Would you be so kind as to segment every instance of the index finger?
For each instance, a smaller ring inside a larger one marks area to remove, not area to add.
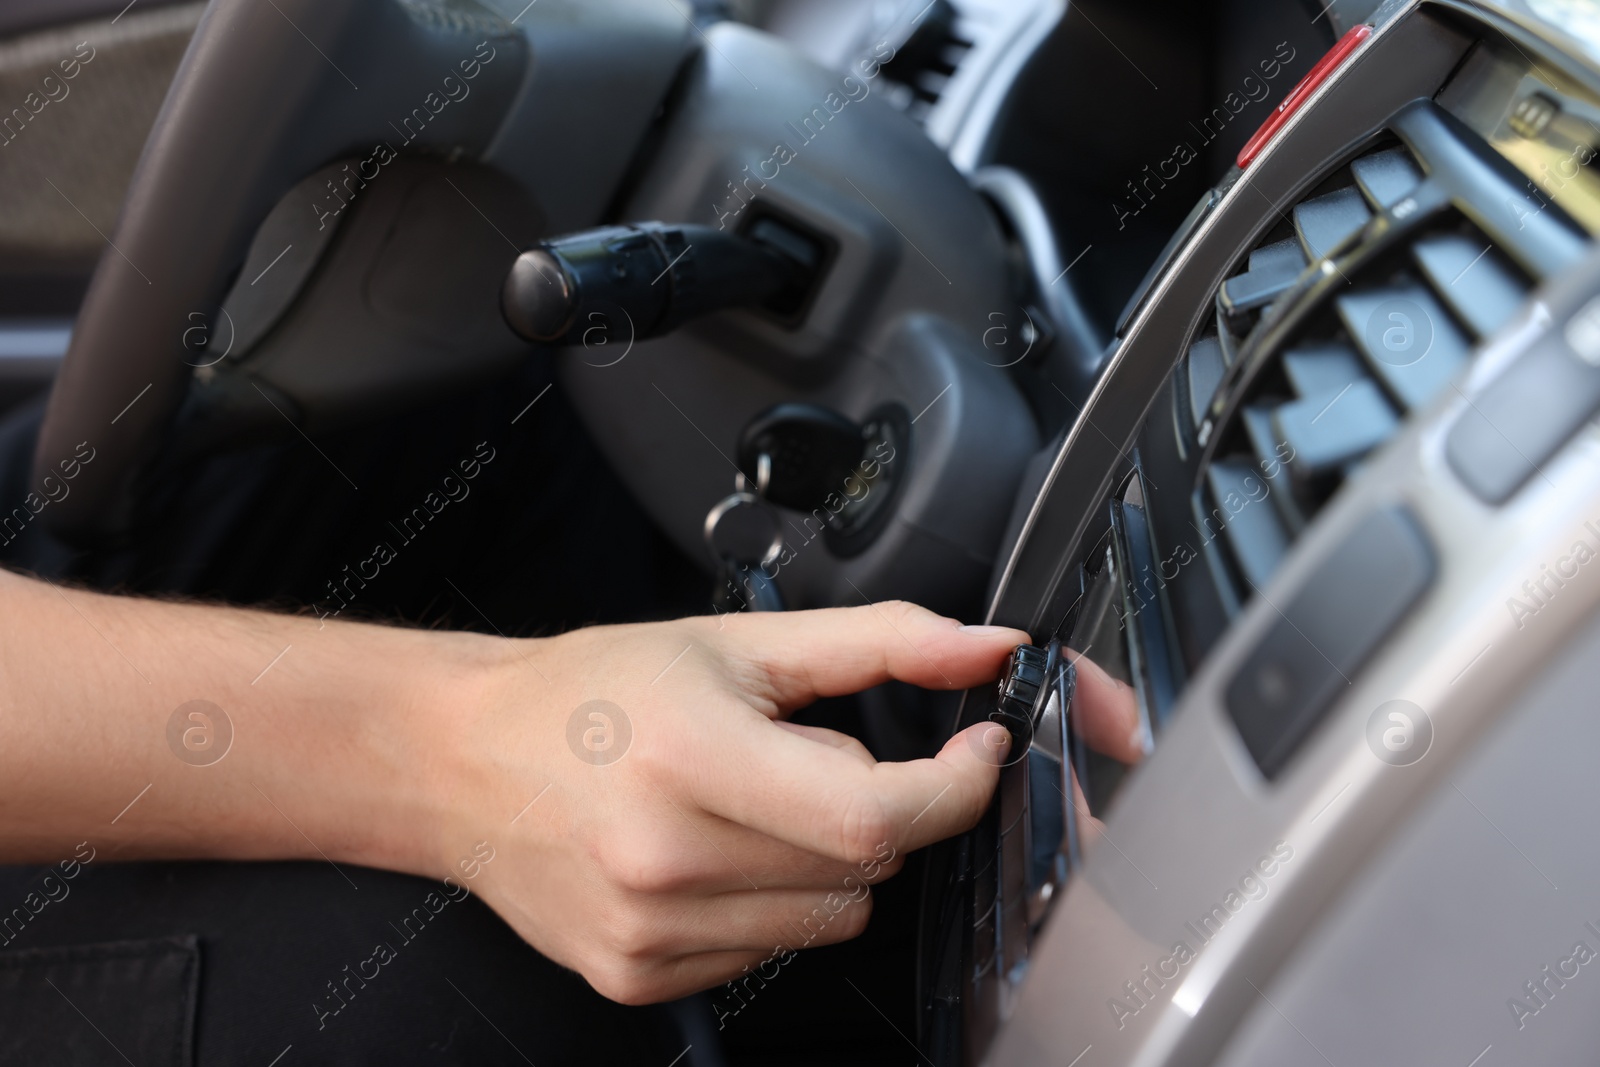
[[[695,800],[705,810],[801,848],[849,863],[866,863],[913,850],[972,828],[989,804],[1010,739],[1002,728],[985,721],[955,735],[934,758],[867,765],[839,749],[822,746],[760,720],[746,720],[749,725],[722,739],[735,748],[718,756],[723,772],[694,775]]]
[[[715,640],[721,650],[751,666],[748,695],[763,704],[767,715],[783,715],[823,697],[855,693],[893,679],[932,689],[964,689],[994,679],[1014,646],[1031,640],[1025,631],[1000,626],[968,626],[910,603],[894,601],[859,606],[783,613],[745,613],[725,618],[725,627]]]

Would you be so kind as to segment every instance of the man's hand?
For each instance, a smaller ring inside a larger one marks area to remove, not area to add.
[[[329,864],[328,893],[358,892],[364,865],[450,881],[437,889],[453,899],[477,891],[529,942],[619,1001],[663,1000],[715,984],[772,955],[855,937],[871,912],[866,885],[894,874],[909,851],[972,826],[988,803],[1008,740],[1003,729],[984,723],[951,740],[934,760],[876,764],[858,741],[831,731],[790,725],[783,718],[820,697],[852,693],[893,678],[936,689],[961,689],[993,680],[1010,649],[1028,636],[1016,630],[967,627],[906,604],[593,628],[535,641],[404,629],[94,594],[0,572],[0,862],[57,863],[91,847],[97,861],[185,858],[303,860]]]
[[[899,871],[906,853],[972,827],[988,804],[1009,739],[1001,728],[983,723],[952,739],[934,759],[878,764],[857,739],[832,731],[782,721],[820,697],[852,693],[894,678],[934,689],[961,689],[991,680],[1023,632],[997,628],[968,628],[909,604],[888,603],[855,608],[586,629],[551,639],[507,645],[503,686],[487,702],[454,720],[438,744],[449,755],[432,784],[459,801],[439,844],[445,870],[468,842],[487,841],[496,859],[483,867],[473,886],[520,934],[550,957],[579,971],[604,995],[628,1003],[664,1000],[716,984],[775,956],[856,937],[872,911],[867,886]]]

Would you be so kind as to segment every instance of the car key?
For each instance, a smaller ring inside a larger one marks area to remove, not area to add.
[[[747,477],[760,482],[759,494],[772,504],[807,512],[823,506],[831,495],[846,496],[846,483],[855,475],[867,446],[867,437],[860,425],[833,410],[816,404],[782,403],[753,418],[742,433],[738,451],[740,469]],[[770,465],[765,478],[758,477],[757,467],[763,456]]]
[[[783,546],[783,537],[777,515],[758,493],[766,482],[771,462],[764,455],[757,460],[757,493],[750,492],[743,474],[739,475],[735,492],[715,504],[705,519],[704,532],[708,547],[718,563],[712,602],[718,613],[742,610],[765,611],[783,610],[783,601],[777,586],[766,570],[778,556]]]
[[[740,563],[731,559],[723,559],[718,566],[712,600],[714,609],[718,614],[742,611],[782,611],[786,608],[781,593],[775,582],[764,573],[760,566]]]

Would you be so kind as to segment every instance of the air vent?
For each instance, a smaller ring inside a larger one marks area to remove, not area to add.
[[[875,43],[886,39],[895,46],[893,58],[882,65],[882,74],[893,86],[886,99],[921,123],[940,99],[962,61],[986,34],[988,11],[980,4],[973,13],[961,11],[949,0],[934,0],[930,3],[908,0],[905,9],[909,16],[900,19],[884,38],[874,38]]]
[[[1498,156],[1425,101],[1397,115],[1391,140],[1357,157],[1288,210],[1216,294],[1215,305],[1180,364],[1174,393],[1180,449],[1199,455],[1191,507],[1194,528],[1216,535],[1220,600],[1231,615],[1271,578],[1297,536],[1369,454],[1396,435],[1409,416],[1452,388],[1478,342],[1507,323],[1543,276],[1582,255],[1581,232],[1507,179]]]
[[[1061,563],[1039,638],[1054,637],[1133,690],[1144,744],[1157,747],[1183,688],[1245,603],[1268,585],[1299,538],[1347,480],[1421,409],[1450,391],[1482,339],[1506,324],[1542,280],[1583,258],[1588,238],[1554,203],[1534,197],[1520,173],[1451,116],[1426,99],[1405,106],[1370,145],[1336,165],[1292,205],[1270,205],[1258,192],[1233,186],[1219,191],[1268,211],[1262,235],[1197,313],[1194,335],[1108,479],[1112,488]],[[943,1062],[977,1062],[1013,1002],[1036,932],[1047,919],[1025,830],[1037,807],[1064,803],[1058,768],[1021,758],[1002,772],[998,798],[975,832],[931,853],[927,884],[944,888],[922,959],[920,996],[929,1024],[925,1040]],[[1252,707],[1236,714],[1265,773],[1272,775],[1315,716],[1313,712],[1280,729]],[[1088,810],[1100,815],[1122,779],[1121,769],[1074,746],[1065,738]],[[1416,590],[1398,581],[1376,548],[1351,552],[1365,570],[1356,577],[1407,603]],[[990,714],[994,699],[980,690],[963,704],[963,726]],[[1295,629],[1296,601],[1289,599],[1280,614]]]

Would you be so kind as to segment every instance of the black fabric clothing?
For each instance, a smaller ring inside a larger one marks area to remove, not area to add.
[[[669,1007],[626,1008],[600,998],[579,976],[548,961],[514,935],[478,898],[429,880],[328,863],[112,863],[104,850],[0,949],[0,1063],[13,1064],[254,1065],[344,1064],[665,1064],[689,1044]],[[0,868],[0,907],[8,914],[39,888],[35,870]]]
[[[453,900],[442,883],[380,871],[317,863],[114,863],[113,847],[91,841],[97,856],[66,881],[56,868],[0,868],[0,1063],[301,1066],[308,1064],[639,1064],[666,1067],[713,1018],[708,1006],[629,1008],[611,1003],[531,948],[474,896]],[[623,489],[538,361],[514,379],[423,410],[307,443],[287,428],[282,442],[158,469],[142,524],[126,548],[79,553],[51,539],[39,518],[0,534],[0,564],[99,589],[192,597],[328,615],[513,634],[552,633],[589,623],[706,611],[710,580],[669,546]],[[22,503],[42,402],[0,419],[0,517]],[[714,1063],[714,1039],[707,1039],[679,1065]],[[381,542],[394,554],[374,578],[370,561]]]
[[[114,1062],[115,1056],[153,1067],[185,1067],[193,1062],[195,1014],[198,990],[199,948],[196,937],[189,936],[0,952],[0,1062],[94,1064]],[[114,1045],[104,1028],[118,1035]]]

